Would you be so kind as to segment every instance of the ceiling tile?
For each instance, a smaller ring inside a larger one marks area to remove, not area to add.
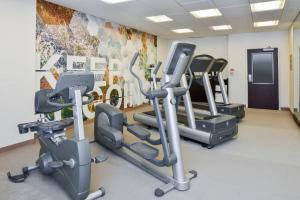
[[[233,27],[232,32],[237,33],[249,33],[254,32],[254,28],[250,26],[248,27],[238,28],[240,27],[234,28]]]
[[[211,18],[199,19],[203,24],[204,24],[209,27],[211,26],[222,25],[227,24],[227,21],[222,17],[209,17]]]
[[[133,15],[146,17],[149,16],[160,15],[161,13],[161,12],[148,6],[145,4],[139,1],[134,1],[131,3],[127,2],[129,3],[116,4],[114,5],[115,9],[121,10],[121,11],[125,12],[130,13]]]
[[[182,12],[184,13],[171,14],[167,15],[170,17],[175,21],[181,24],[184,24],[188,22],[192,23],[196,23],[200,21],[194,17],[189,13],[187,12]]]
[[[223,15],[226,19],[236,19],[247,18],[251,17],[251,13],[250,8],[248,5],[244,5],[240,6],[235,6],[220,8],[220,10]]]
[[[278,26],[269,26],[271,27],[266,27],[254,28],[254,32],[267,32],[274,31],[278,31],[279,27],[278,29]]]
[[[283,8],[295,8],[293,9],[297,8],[300,9],[300,0],[286,0],[285,7]]]
[[[272,11],[260,12],[252,13],[253,17],[253,20],[256,21],[262,21],[275,20],[279,20],[281,16],[282,12],[282,10],[276,10]]]
[[[230,6],[243,5],[249,5],[249,1],[247,0],[213,0],[213,1],[217,7],[226,7]]]
[[[159,23],[155,24],[161,27],[165,28],[169,30],[176,29],[178,27],[182,26],[182,24],[181,24],[176,21],[170,21],[172,22]]]
[[[299,11],[298,9],[284,9],[281,17],[280,22],[293,22],[293,21],[296,17]]]
[[[189,11],[193,11],[203,9],[207,9],[214,8],[216,7],[214,3],[210,1],[206,1],[208,0],[204,1],[200,1],[188,3],[183,3],[181,4],[185,9]]]
[[[54,3],[56,3],[86,13],[118,23],[157,35],[169,39],[173,38],[196,37],[223,35],[233,32],[234,33],[267,31],[280,30],[286,30],[297,14],[300,9],[300,0],[286,0],[286,4],[284,10],[279,10],[256,13],[251,13],[250,9],[249,2],[263,2],[269,0],[137,0],[120,4],[109,5],[98,0],[74,0],[70,1],[64,0],[47,0]],[[200,19],[193,17],[188,11],[200,9],[208,9],[208,8],[218,7],[223,16]],[[274,20],[280,19],[279,25],[276,27],[258,28],[254,29],[253,26],[252,18],[257,21]],[[162,23],[153,23],[145,19],[144,17],[164,14],[172,18],[175,21]],[[231,24],[233,29],[229,32],[223,31],[213,31],[208,27],[215,25],[222,25],[225,24]],[[174,34],[171,30],[177,28],[190,28],[194,30],[194,33],[186,34]]]
[[[236,20],[227,20],[227,23],[233,26],[234,27],[239,27],[252,26],[253,23],[251,17],[250,19]]]
[[[184,8],[179,5],[176,1],[172,0],[140,0],[140,2],[143,2],[146,6],[150,6],[150,7],[155,9],[161,12],[162,14],[177,13],[185,12]]]
[[[284,22],[286,23],[280,22],[278,26],[280,30],[281,29],[287,29],[293,24],[290,22]]]
[[[261,2],[274,1],[272,0],[249,0],[250,3],[257,3]],[[287,1],[289,0],[285,0]]]
[[[211,0],[174,0],[177,2],[181,4],[197,3],[204,3],[204,4],[213,1]]]

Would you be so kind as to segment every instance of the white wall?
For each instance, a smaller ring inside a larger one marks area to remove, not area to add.
[[[157,37],[157,61],[159,61],[164,62],[167,56],[169,49],[169,40],[159,37]]]
[[[35,80],[34,65],[35,67],[35,21],[36,15],[35,0],[10,0],[8,1],[1,1],[0,23],[1,27],[0,36],[1,40],[0,51],[0,61],[1,65],[0,78],[1,92],[0,115],[1,130],[0,134],[0,148],[6,146],[27,140],[32,138],[32,134],[19,135],[17,127],[17,123],[28,122],[34,119],[34,111],[33,106],[34,102]]]
[[[216,58],[223,58],[227,59],[228,57],[228,47],[227,49],[228,43],[228,37],[226,36],[217,36],[219,37],[214,37],[196,38],[192,38],[186,39],[183,41],[195,44],[197,47],[195,51],[194,55],[207,54],[212,56]],[[216,93],[216,98],[215,100],[219,102],[223,100],[221,94]],[[223,73],[223,77],[226,78],[228,77],[228,67],[226,67]],[[218,87],[215,89],[220,90]]]
[[[157,62],[162,62],[162,65],[158,73],[158,77],[161,77],[164,65],[164,63],[168,54],[170,46],[169,40],[159,37],[157,37]]]
[[[270,46],[278,49],[278,65],[279,87],[279,107],[289,107],[289,63],[288,54],[289,50],[288,39],[288,31],[280,31],[276,32],[249,33],[243,34],[235,34],[229,35],[228,42],[228,59],[230,67],[235,69],[235,74],[230,76],[229,77],[230,89],[229,91],[230,101],[235,102],[247,104],[248,100],[247,71],[247,49],[264,48]]]
[[[224,58],[226,59],[228,54],[227,51],[227,36],[222,36],[218,37],[214,37],[196,38],[189,38],[184,40],[184,41],[192,43],[196,45],[197,45],[194,55],[204,54],[208,54],[216,58]]]
[[[293,36],[294,37],[293,42],[293,60],[294,78],[294,108],[296,108],[300,109],[299,107],[299,103],[300,99],[299,98],[300,93],[299,89],[300,91],[299,85],[300,87],[300,51],[300,29],[294,29]]]
[[[232,102],[247,104],[248,102],[247,70],[247,49],[262,48],[269,46],[278,48],[279,53],[278,57],[279,77],[279,107],[289,107],[289,61],[288,54],[289,50],[288,46],[288,31],[280,31],[276,32],[249,33],[237,34],[231,34],[227,36],[196,38],[192,38],[184,39],[183,41],[194,43],[197,47],[195,54],[209,54],[217,58],[220,57],[227,59],[229,63],[226,71],[231,68],[235,69],[234,75],[229,75],[224,72],[224,77],[229,76],[229,97]]]
[[[227,36],[217,36],[219,37],[215,37],[195,38],[189,38],[184,40],[185,42],[189,42],[194,44],[197,45],[194,55],[207,54],[212,56],[216,58],[223,58],[227,59],[228,57],[228,50],[227,48],[228,44],[228,40]],[[224,79],[228,77],[228,71],[229,70],[225,69],[223,75]]]

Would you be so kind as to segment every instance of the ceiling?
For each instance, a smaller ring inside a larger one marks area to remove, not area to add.
[[[300,0],[286,0],[284,9],[254,13],[250,11],[250,3],[269,1],[270,0],[135,0],[118,4],[107,4],[99,0],[48,0],[48,1],[99,17],[124,25],[157,35],[167,39],[177,39],[191,37],[199,37],[225,35],[232,33],[271,31],[282,30],[287,30],[300,10]],[[198,19],[195,18],[188,12],[201,9],[209,9],[212,8],[218,8],[223,16]],[[280,20],[278,26],[261,28],[253,28],[253,21],[267,21],[269,20]],[[174,20],[170,22],[156,23],[149,22],[145,17],[156,15],[166,15]],[[232,30],[220,31],[213,31],[208,27],[218,25],[223,25],[228,24],[232,25]],[[195,32],[186,34],[177,34],[171,31],[171,30],[181,28],[191,28]]]

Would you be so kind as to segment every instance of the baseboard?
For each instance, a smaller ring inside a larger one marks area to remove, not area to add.
[[[280,110],[285,111],[290,111],[292,114],[292,109],[291,111],[290,107],[281,107]],[[297,112],[298,109],[296,108],[294,108],[294,112]]]
[[[290,111],[290,108],[288,107],[281,107],[280,110],[285,111]]]
[[[11,145],[4,147],[0,148],[0,153],[12,150],[29,144],[33,144],[35,140],[33,139],[32,139],[22,142]],[[149,105],[148,103],[144,103],[144,104],[134,107],[130,107],[123,110],[125,112],[129,112],[134,110],[135,109],[144,107]],[[84,120],[84,124],[89,124],[94,123],[94,119],[89,119],[85,121]],[[68,127],[67,130],[74,128],[72,127]]]
[[[35,140],[33,139],[29,139],[31,140],[28,140],[18,143],[4,147],[0,148],[0,153],[6,152],[20,147],[30,144],[34,144]]]

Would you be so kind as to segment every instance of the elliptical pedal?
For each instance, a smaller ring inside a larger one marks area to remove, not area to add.
[[[142,140],[145,140],[150,137],[151,133],[141,126],[137,125],[128,125],[127,128],[128,131],[137,137]]]
[[[130,150],[131,150],[135,153],[139,155],[145,159],[147,160],[151,160],[155,159],[158,155],[159,154],[159,150],[153,147],[142,142],[135,142],[129,146]]]

